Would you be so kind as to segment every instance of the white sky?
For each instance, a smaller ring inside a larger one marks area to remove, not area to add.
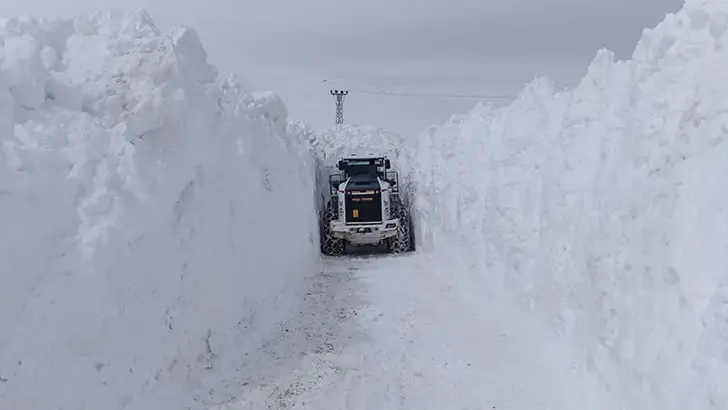
[[[187,25],[197,30],[213,63],[223,72],[238,72],[257,88],[276,91],[283,97],[293,118],[305,120],[316,126],[333,124],[334,104],[327,90],[333,87],[362,91],[387,89],[400,91],[454,94],[513,95],[534,77],[547,75],[561,86],[574,84],[580,79],[598,48],[605,47],[615,51],[620,59],[629,58],[642,30],[653,26],[681,6],[682,0],[369,0],[209,0],[203,1],[175,0],[25,0],[16,3],[4,0],[0,6],[0,15],[10,17],[22,14],[61,16],[97,11],[145,8],[162,30],[177,25]],[[345,102],[345,122],[375,124],[408,134],[417,134],[428,126],[443,123],[454,113],[468,111],[478,100],[467,99],[379,96],[351,94]]]

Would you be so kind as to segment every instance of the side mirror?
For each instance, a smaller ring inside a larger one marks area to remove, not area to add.
[[[345,167],[344,168],[344,164],[343,161],[339,161],[337,164],[337,166],[338,170],[339,170],[343,171]]]
[[[385,169],[389,169],[391,168],[391,164],[389,159],[386,159],[385,162]]]

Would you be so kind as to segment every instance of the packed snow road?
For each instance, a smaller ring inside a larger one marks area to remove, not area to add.
[[[514,310],[495,306],[501,303],[454,286],[453,265],[435,264],[423,255],[406,255],[397,257],[377,256],[329,259],[307,295],[306,305],[297,317],[282,326],[280,332],[262,347],[241,373],[246,375],[243,393],[230,402],[213,405],[210,409],[344,409],[348,410],[395,409],[593,409],[608,408],[603,402],[591,403],[585,400],[594,394],[570,370],[569,359],[553,348],[544,330],[534,326]]]

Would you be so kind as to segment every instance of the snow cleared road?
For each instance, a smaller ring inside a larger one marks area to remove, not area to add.
[[[247,391],[235,401],[209,408],[229,410],[250,409],[287,409],[291,408],[364,410],[401,409],[559,409],[608,408],[604,402],[587,403],[586,398],[594,399],[594,395],[570,369],[569,358],[554,349],[544,329],[533,326],[511,306],[503,306],[501,301],[468,298],[468,293],[452,286],[453,265],[435,264],[424,255],[410,255],[391,257],[379,255],[325,260],[325,270],[316,279],[299,316],[283,325],[279,334],[263,347],[242,372],[251,376],[244,382]]]

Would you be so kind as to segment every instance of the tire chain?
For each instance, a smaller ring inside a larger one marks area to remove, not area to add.
[[[325,255],[341,255],[344,251],[343,240],[336,238],[332,236],[329,223],[339,217],[335,209],[330,202],[324,211],[321,224],[321,252]]]
[[[391,253],[402,253],[410,251],[410,247],[411,234],[408,216],[405,208],[401,205],[396,208],[395,213],[396,216],[399,221],[399,227],[397,232],[397,236],[393,238],[394,240],[390,250]]]

